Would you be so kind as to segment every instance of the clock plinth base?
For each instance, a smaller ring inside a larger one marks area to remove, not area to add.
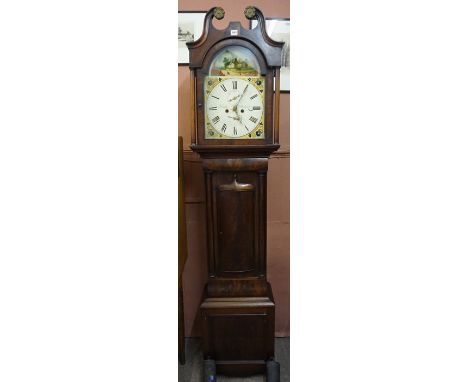
[[[205,359],[213,359],[216,363],[217,373],[235,376],[245,376],[266,372],[266,362],[274,357],[274,337],[275,307],[269,283],[267,292],[264,296],[248,297],[211,297],[205,296],[200,308],[203,326],[203,351]]]

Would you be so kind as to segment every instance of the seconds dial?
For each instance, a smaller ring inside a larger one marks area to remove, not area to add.
[[[216,131],[221,137],[228,138],[263,138],[263,112],[264,112],[262,91],[263,89],[263,78],[259,77],[250,78],[228,77],[224,77],[219,79],[221,81],[205,92],[206,123],[208,132],[213,136]],[[206,85],[208,85],[217,79],[207,79]]]

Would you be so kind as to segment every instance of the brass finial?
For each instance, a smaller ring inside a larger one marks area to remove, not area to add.
[[[251,20],[255,18],[256,14],[256,10],[254,6],[247,6],[244,11],[244,13],[247,19]]]
[[[225,12],[223,8],[221,7],[216,7],[214,10],[214,17],[218,20],[220,20],[224,18]]]

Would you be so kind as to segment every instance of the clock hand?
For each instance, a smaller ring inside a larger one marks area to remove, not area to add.
[[[233,108],[232,110],[236,113],[237,117],[238,120],[241,121],[239,112],[238,111],[238,102]]]
[[[244,89],[239,99],[233,107],[232,110],[233,111],[235,112],[237,116],[237,120],[241,121],[240,116],[238,112],[238,105],[240,101],[243,97],[245,94],[248,87],[248,84],[247,84]]]
[[[245,94],[248,87],[248,84],[247,84],[244,89],[241,95],[240,96],[240,97],[235,106],[235,108],[236,108],[240,101],[243,97]]]

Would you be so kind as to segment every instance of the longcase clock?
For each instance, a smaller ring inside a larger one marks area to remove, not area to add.
[[[203,351],[205,360],[211,367],[210,372],[242,376],[269,371],[269,380],[274,381],[279,366],[274,360],[275,304],[266,272],[267,256],[266,240],[267,174],[269,156],[278,149],[281,51],[283,44],[268,37],[262,12],[256,7],[247,7],[244,13],[248,19],[259,21],[255,29],[244,29],[239,22],[230,22],[225,30],[213,28],[212,18],[224,18],[224,9],[216,7],[207,12],[202,36],[196,41],[188,43],[191,78],[192,128],[192,150],[201,155],[205,178],[208,262],[209,275],[200,309],[203,326]]]

